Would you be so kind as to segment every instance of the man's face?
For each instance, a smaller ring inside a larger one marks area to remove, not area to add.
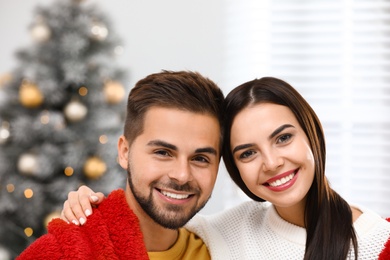
[[[136,137],[130,148],[124,137],[121,137],[118,146],[121,166],[128,171],[131,195],[143,211],[157,223],[166,228],[176,229],[185,225],[206,203],[210,197],[216,179],[220,156],[219,148],[220,142],[220,126],[218,120],[213,116],[169,108],[151,107],[146,114],[144,122],[143,133]]]

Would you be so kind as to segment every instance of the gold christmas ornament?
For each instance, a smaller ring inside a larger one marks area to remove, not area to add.
[[[123,86],[120,82],[116,81],[107,81],[104,86],[104,89],[103,89],[106,101],[111,104],[116,104],[122,101],[125,95],[125,91]]]
[[[61,218],[61,212],[59,211],[54,211],[50,213],[45,217],[43,223],[45,228],[46,227],[47,227],[48,224],[52,219],[57,218]]]
[[[34,85],[36,84],[30,82],[24,81],[21,86],[19,90],[19,100],[22,105],[28,108],[34,108],[38,107],[43,103],[44,97],[37,85]]]
[[[86,106],[82,103],[74,100],[67,104],[64,110],[64,113],[67,119],[72,122],[76,122],[81,120],[85,118],[88,112],[88,110]]]
[[[107,167],[104,161],[103,162],[100,158],[93,156],[95,157],[91,157],[85,162],[83,170],[84,170],[84,174],[90,179],[97,179],[99,178],[106,172],[107,168]]]

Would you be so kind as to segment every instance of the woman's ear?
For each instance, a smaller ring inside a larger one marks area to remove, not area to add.
[[[120,165],[123,169],[127,169],[128,167],[128,162],[129,146],[128,142],[124,135],[121,135],[118,140],[118,146],[117,144],[118,154],[118,160]]]

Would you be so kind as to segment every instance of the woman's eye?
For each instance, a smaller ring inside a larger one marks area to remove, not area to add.
[[[291,139],[292,135],[293,134],[285,134],[281,135],[277,140],[277,143],[285,143],[289,141]]]
[[[255,153],[254,151],[250,150],[248,151],[246,151],[240,154],[239,158],[242,159],[244,159],[249,157]]]

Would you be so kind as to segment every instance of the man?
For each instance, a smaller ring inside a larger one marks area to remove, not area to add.
[[[163,71],[140,80],[131,91],[128,98],[127,113],[123,135],[118,139],[118,157],[120,165],[127,171],[128,177],[126,191],[120,190],[114,191],[105,199],[87,220],[80,218],[81,226],[69,224],[57,219],[51,222],[48,227],[48,234],[38,239],[20,255],[20,259],[148,259],[210,259],[209,253],[202,240],[182,227],[205,205],[209,198],[216,180],[220,157],[222,139],[223,97],[222,91],[210,80],[195,72],[175,72]]]

